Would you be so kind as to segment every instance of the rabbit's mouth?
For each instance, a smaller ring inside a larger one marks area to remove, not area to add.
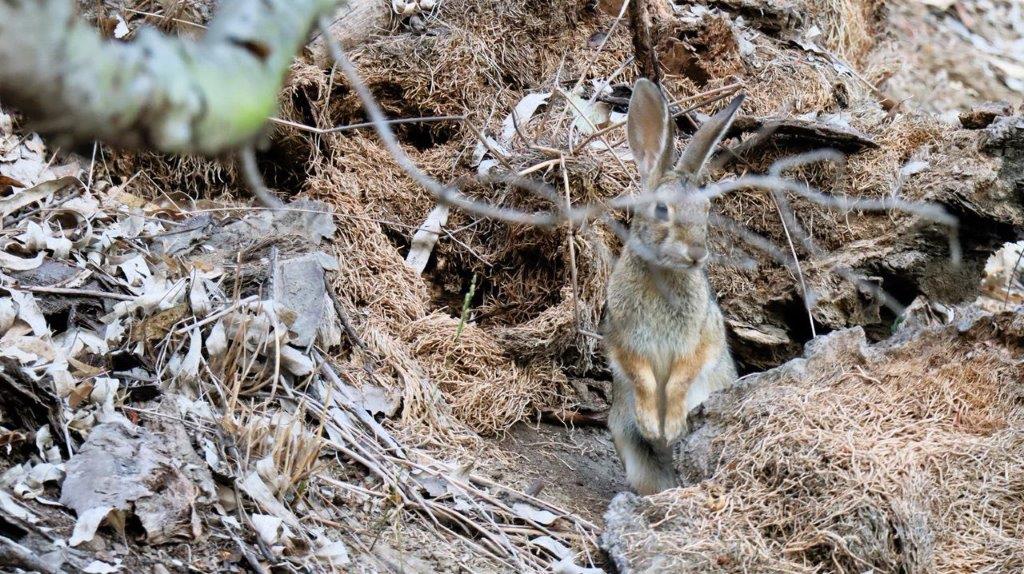
[[[658,252],[658,262],[665,267],[685,270],[699,268],[703,266],[708,258],[707,250],[703,247],[693,246],[681,241],[666,240],[659,245]]]

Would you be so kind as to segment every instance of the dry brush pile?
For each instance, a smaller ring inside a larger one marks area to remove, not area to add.
[[[836,332],[810,344],[806,358],[749,378],[741,388],[707,402],[682,452],[690,486],[643,499],[628,494],[615,499],[608,513],[604,541],[622,572],[864,572],[1011,572],[1024,568],[1024,527],[1019,510],[1024,490],[1020,477],[1024,430],[1020,361],[1021,319],[1015,312],[989,314],[975,307],[961,307],[938,320],[922,312],[885,345],[869,346],[860,328]]]
[[[99,504],[79,492],[60,499],[78,515],[77,542],[85,542],[102,522],[155,541],[204,539],[212,543],[192,564],[381,569],[403,566],[403,550],[446,542],[421,568],[523,571],[595,565],[596,526],[536,497],[501,486],[473,471],[494,451],[485,439],[530,416],[601,406],[580,403],[586,381],[605,378],[597,334],[607,278],[629,213],[605,208],[584,225],[529,226],[447,209],[399,168],[369,125],[355,92],[316,39],[296,61],[258,167],[278,196],[303,200],[279,215],[238,207],[246,192],[230,162],[85,149],[85,158],[55,161],[41,141],[10,121],[3,125],[2,186],[20,191],[4,201],[5,341],[4,382],[19,391],[4,407],[2,445],[19,453],[3,478],[21,498],[54,498],[55,483],[73,491],[106,465],[102,452],[141,452],[148,463],[120,484],[160,477],[177,513],[154,513],[147,491]],[[846,161],[802,163],[782,175],[828,193],[829,202],[748,187],[718,197],[711,278],[726,314],[737,356],[748,371],[772,367],[794,356],[812,336],[861,324],[872,341],[887,337],[896,312],[882,306],[870,286],[882,287],[904,306],[922,296],[941,304],[974,298],[987,254],[1024,225],[1021,121],[1012,107],[998,105],[956,118],[978,101],[1018,95],[1023,81],[1012,26],[994,25],[981,3],[860,0],[711,0],[651,4],[652,37],[681,134],[687,134],[734,92],[748,98],[712,177],[727,184],[763,172],[798,153],[837,147]],[[626,2],[441,0],[378,19],[346,49],[386,113],[405,151],[426,173],[481,201],[528,213],[551,211],[555,201],[504,181],[513,175],[544,182],[571,206],[604,206],[638,189],[622,126],[632,82],[639,75]],[[720,566],[852,568],[866,561],[882,569],[899,562],[885,551],[851,549],[843,537],[865,524],[817,514],[857,507],[839,492],[877,469],[821,468],[801,457],[807,441],[777,444],[796,485],[822,474],[806,509],[762,507],[767,524],[785,510],[792,522],[742,533],[746,543],[705,555],[726,556]],[[777,484],[753,483],[746,461],[685,492],[712,492],[736,515],[690,516],[693,530],[675,530],[689,494],[670,493],[650,503],[671,528],[624,532],[617,543],[628,563],[639,548],[709,543],[702,535],[760,504],[780,504]],[[109,34],[129,38],[144,24],[196,35],[210,12],[205,1],[160,8],[144,2],[122,10],[82,3]],[[945,228],[900,209],[868,212],[824,203],[932,201],[959,217],[964,265],[951,268]],[[860,376],[829,372],[783,398],[772,384],[763,393],[779,412]],[[2,499],[5,516],[16,516],[26,549],[56,540],[19,501]],[[910,525],[917,554],[899,565],[934,565],[943,540],[924,526]],[[980,357],[977,377],[943,389],[950,401],[982,379],[996,390],[1008,368]],[[721,460],[760,460],[739,448],[749,441],[770,441],[774,426],[729,428],[748,433]],[[97,536],[90,549],[108,566],[129,557]],[[921,361],[970,344],[928,340]],[[889,372],[902,390],[919,394],[942,377],[911,381]],[[939,58],[919,49],[934,37],[953,47]],[[64,562],[84,568],[94,556],[69,550]],[[758,562],[782,550],[798,555],[788,562]],[[1013,3],[997,3],[999,17],[1013,22]]]

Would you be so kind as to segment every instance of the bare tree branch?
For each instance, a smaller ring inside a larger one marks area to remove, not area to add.
[[[263,131],[267,117],[274,113],[283,79],[296,53],[305,42],[316,19],[339,4],[341,0],[226,0],[220,7],[203,39],[196,42],[165,36],[153,29],[142,29],[134,42],[125,43],[107,40],[75,13],[75,3],[70,0],[5,0],[0,3],[0,98],[20,109],[36,122],[33,128],[79,141],[98,140],[121,147],[142,148],[174,153],[216,154],[251,142]]]

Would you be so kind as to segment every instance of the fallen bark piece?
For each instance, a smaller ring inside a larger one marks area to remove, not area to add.
[[[974,106],[968,111],[960,113],[959,120],[962,126],[967,129],[982,129],[988,127],[997,117],[1013,115],[1013,107],[1007,102],[1000,101],[998,102],[987,102]]]
[[[735,136],[756,131],[756,135],[741,143],[733,151],[739,153],[750,151],[773,140],[781,140],[801,144],[813,145],[817,147],[829,147],[845,152],[852,153],[867,149],[873,149],[879,147],[875,141],[865,134],[836,119],[831,119],[826,116],[814,119],[804,118],[759,118],[748,116],[737,117],[728,135]]]
[[[63,483],[60,502],[76,511],[78,519],[69,544],[73,546],[92,540],[98,527],[105,522],[114,526],[123,533],[127,518],[132,515],[138,517],[143,529],[145,542],[159,544],[175,540],[194,540],[202,531],[195,505],[199,490],[180,470],[182,462],[162,452],[165,441],[141,427],[133,426],[126,422],[115,421],[101,424],[93,429],[81,450],[67,462],[67,477]]]

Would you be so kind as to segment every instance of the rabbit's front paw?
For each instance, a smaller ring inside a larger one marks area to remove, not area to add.
[[[648,440],[655,441],[661,438],[657,400],[655,394],[646,397],[638,392],[636,395],[635,414],[636,424],[641,435]]]
[[[687,417],[685,413],[681,417],[673,418],[666,417],[664,425],[664,440],[669,443],[673,442],[681,435],[687,431]]]

